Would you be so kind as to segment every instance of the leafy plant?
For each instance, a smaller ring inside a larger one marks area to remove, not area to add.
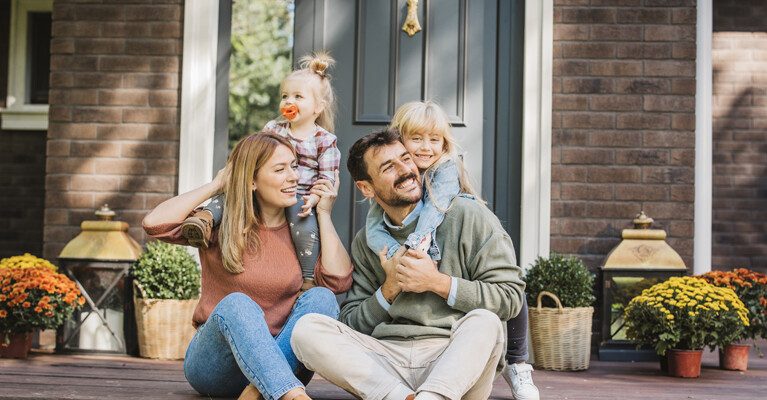
[[[523,279],[526,283],[526,290],[527,302],[531,307],[537,305],[537,297],[541,291],[547,291],[556,295],[564,307],[589,307],[595,300],[593,284],[594,278],[582,260],[574,256],[568,257],[552,252],[548,259],[538,257]],[[543,307],[556,307],[554,301],[547,297],[543,297],[542,302]]]
[[[74,311],[85,303],[84,298],[73,281],[46,265],[42,266],[23,268],[0,268],[0,333],[28,333],[36,328],[45,329],[53,329],[61,325]],[[8,346],[9,338],[6,334],[4,346]]]
[[[131,270],[131,274],[142,286],[148,298],[155,299],[167,299],[184,300],[198,297],[200,286],[200,272],[196,260],[181,246],[156,241],[148,244],[145,251]]]
[[[748,312],[732,289],[717,287],[695,277],[672,277],[668,281],[654,285],[632,300],[626,308],[625,320],[627,328],[626,335],[631,341],[653,343],[658,354],[664,355],[667,349],[672,348],[686,350],[700,349],[707,345],[711,346],[731,343],[741,336],[749,323]]]

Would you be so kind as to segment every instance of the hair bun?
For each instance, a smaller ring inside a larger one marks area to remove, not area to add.
[[[315,73],[322,77],[326,77],[328,76],[325,71],[335,63],[334,58],[330,57],[328,53],[324,51],[319,51],[310,56],[309,55],[300,58],[299,63],[301,68],[310,70]]]

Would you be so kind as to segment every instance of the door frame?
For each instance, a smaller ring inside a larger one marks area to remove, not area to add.
[[[522,123],[520,231],[520,244],[519,265],[527,269],[537,256],[548,257],[550,238],[551,169],[551,121],[553,21],[553,0],[525,0]],[[216,66],[218,53],[219,15],[218,2],[186,2],[184,19],[184,40],[182,72],[178,194],[185,193],[211,180],[213,175],[215,115],[216,111]],[[325,0],[302,0],[315,2],[314,10],[325,10]],[[321,33],[314,31],[315,40],[321,40]],[[506,113],[510,110],[499,110],[498,114]]]

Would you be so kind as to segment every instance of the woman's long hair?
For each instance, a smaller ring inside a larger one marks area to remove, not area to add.
[[[460,153],[460,148],[453,135],[448,117],[439,105],[431,101],[421,102],[417,101],[407,103],[401,106],[392,118],[390,127],[399,131],[403,141],[415,134],[423,134],[433,132],[438,132],[442,134],[444,140],[443,149],[443,154],[428,170],[432,170],[450,159],[454,160],[458,168],[458,179],[461,193],[472,195],[484,203],[480,196],[474,189],[467,171],[464,167]],[[422,177],[425,181],[426,188],[431,198],[431,182],[426,178],[429,171],[425,171]]]
[[[259,252],[261,248],[259,230],[263,223],[261,211],[255,197],[255,193],[252,189],[252,185],[259,171],[270,158],[278,146],[283,145],[289,148],[295,155],[295,151],[287,138],[277,135],[265,133],[248,135],[240,140],[234,148],[228,161],[231,165],[231,174],[224,189],[225,197],[223,217],[219,234],[219,239],[222,255],[224,268],[231,273],[239,273],[244,271],[243,264],[243,254],[247,251]]]

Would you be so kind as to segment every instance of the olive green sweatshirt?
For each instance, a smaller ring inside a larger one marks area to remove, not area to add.
[[[436,230],[435,237],[442,254],[438,267],[442,273],[458,278],[456,300],[453,307],[449,306],[446,300],[433,292],[415,293],[402,292],[396,297],[388,311],[383,308],[374,294],[384,283],[386,276],[377,254],[368,248],[364,228],[359,231],[352,244],[353,284],[341,308],[340,320],[354,329],[379,339],[397,340],[436,337],[450,337],[452,325],[472,309],[486,309],[497,314],[502,321],[506,321],[518,314],[521,308],[525,285],[521,278],[521,269],[517,264],[512,242],[495,215],[478,201],[456,196],[441,225]],[[399,229],[389,229],[394,239],[401,244],[416,229],[417,218]]]

